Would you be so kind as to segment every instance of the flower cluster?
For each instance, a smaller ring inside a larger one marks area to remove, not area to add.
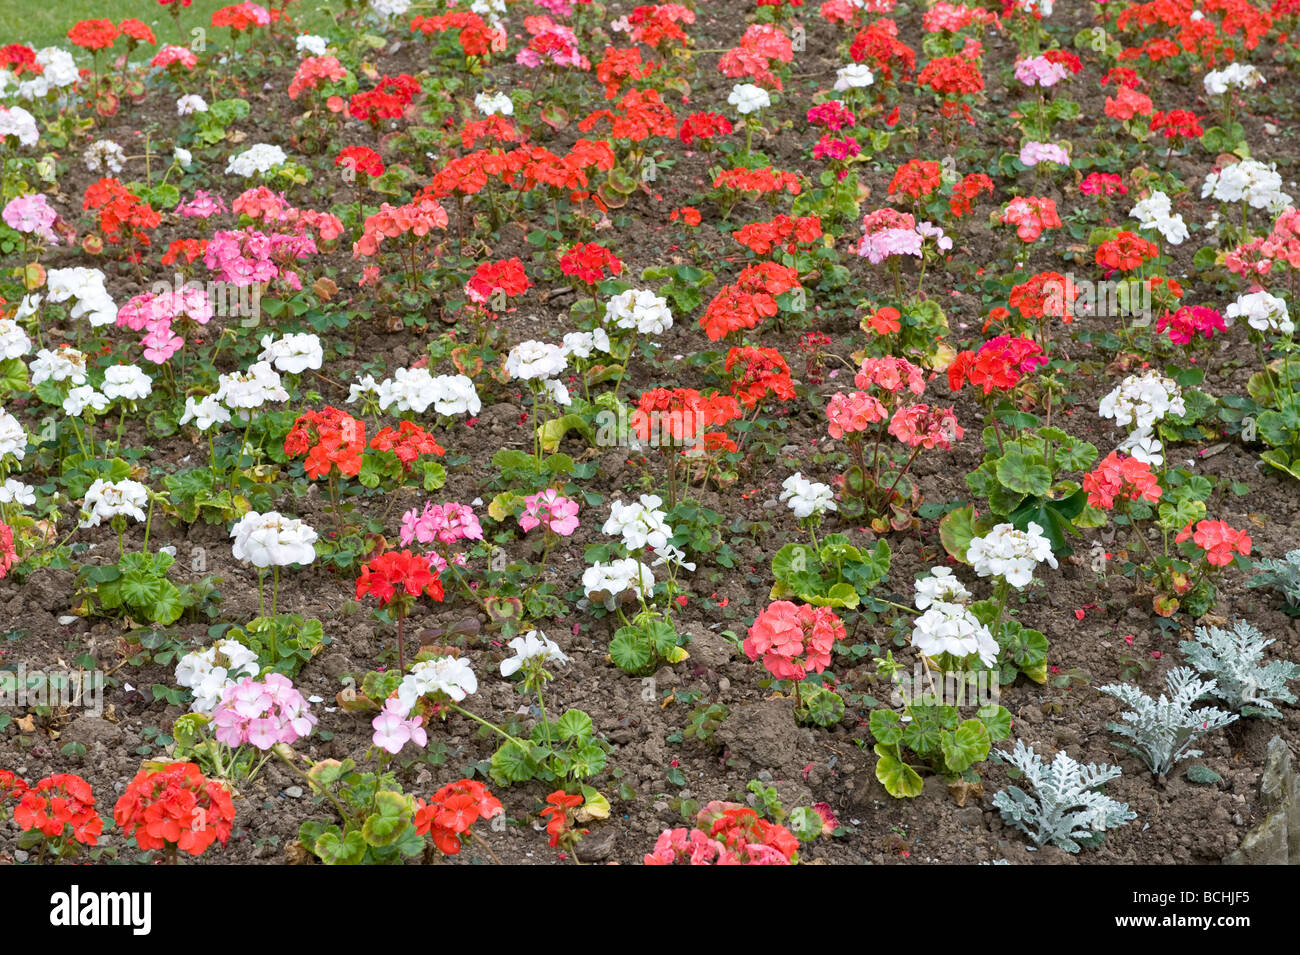
[[[795,861],[799,845],[798,839],[784,827],[764,820],[751,808],[737,804],[713,801],[699,811],[695,827],[664,830],[658,838],[653,851],[643,858],[646,865],[688,864],[693,865],[788,865]]]
[[[429,836],[440,851],[446,855],[455,855],[460,851],[461,841],[479,819],[490,819],[504,812],[503,805],[479,782],[463,779],[443,786],[426,801],[419,799],[414,817],[415,830],[419,834]]]
[[[114,820],[126,836],[133,837],[142,850],[179,850],[198,857],[215,841],[224,846],[230,837],[235,811],[230,792],[222,783],[206,778],[195,763],[173,762],[160,769],[142,769],[129,784],[114,808]]]
[[[30,787],[16,777],[11,777],[6,787],[8,792],[0,788],[0,797],[11,795],[18,800],[13,813],[14,822],[24,832],[38,832],[48,840],[72,840],[82,845],[95,846],[103,830],[103,820],[95,809],[96,802],[90,785],[82,778],[74,774],[60,773],[45,777]]]
[[[338,475],[354,477],[359,474],[366,445],[365,423],[330,405],[321,411],[308,411],[298,418],[286,436],[284,443],[284,453],[292,457],[299,457],[305,454],[304,471],[312,481],[331,476],[337,471]]]
[[[987,533],[971,540],[967,552],[967,558],[978,575],[982,577],[999,576],[1017,589],[1022,589],[1030,583],[1037,565],[1044,562],[1054,569],[1059,565],[1052,552],[1051,544],[1039,524],[1030,521],[1025,529],[1021,530],[1008,523],[998,524]]]
[[[193,697],[190,710],[199,713],[211,713],[224,697],[228,689],[235,686],[240,677],[257,677],[260,671],[257,654],[234,639],[220,639],[207,648],[184,655],[177,664],[174,677],[177,685],[190,690]]]
[[[777,679],[802,680],[808,672],[820,673],[830,665],[834,644],[847,638],[843,623],[830,608],[796,604],[782,600],[771,603],[758,616],[750,627],[743,648],[749,659],[756,660],[761,657],[766,668]]]
[[[1157,477],[1152,471],[1150,465],[1136,457],[1124,455],[1117,451],[1108,455],[1082,480],[1082,489],[1087,493],[1089,506],[1104,510],[1112,510],[1117,499],[1133,501],[1140,500],[1155,503],[1159,501],[1163,493]]]
[[[231,531],[233,557],[259,568],[288,566],[294,564],[307,565],[313,562],[316,555],[314,546],[318,538],[318,533],[301,519],[286,517],[275,511],[263,513],[249,511],[235,523]]]
[[[998,644],[987,627],[979,621],[967,605],[971,594],[946,566],[931,568],[930,576],[918,579],[915,584],[915,605],[922,613],[913,622],[911,644],[922,654],[938,661],[941,669],[966,669],[976,660],[985,667],[994,667],[999,651]]]
[[[249,744],[260,750],[269,750],[278,743],[290,744],[310,734],[318,719],[309,712],[308,703],[287,677],[277,673],[269,673],[261,682],[248,676],[227,687],[213,713],[216,740],[233,747]]]

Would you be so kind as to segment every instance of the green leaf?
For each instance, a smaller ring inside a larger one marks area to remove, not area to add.
[[[920,795],[924,787],[922,779],[914,769],[899,759],[894,749],[878,743],[873,749],[879,758],[875,770],[876,777],[888,792],[896,798],[914,798]]]
[[[441,463],[431,460],[423,460],[420,465],[422,476],[422,488],[427,492],[432,492],[438,490],[446,484],[446,469]]]
[[[383,847],[391,845],[397,841],[403,829],[411,825],[408,819],[397,817],[391,817],[377,813],[368,816],[363,826],[362,835],[368,844],[375,847]]]
[[[569,773],[571,777],[582,778],[593,776],[601,772],[605,768],[607,757],[605,750],[598,743],[592,742],[585,745],[573,753]]]
[[[904,725],[899,714],[891,710],[878,709],[871,712],[869,719],[869,729],[874,739],[879,743],[889,746],[896,746],[902,739]]]
[[[338,826],[331,826],[318,836],[312,851],[327,865],[359,865],[366,851],[366,840],[359,831],[352,831],[342,838]]]
[[[533,778],[537,773],[539,766],[524,747],[513,741],[507,741],[493,754],[490,764],[490,773],[495,781],[503,785],[526,781]]]
[[[592,718],[586,713],[580,710],[572,709],[565,712],[556,723],[560,739],[565,741],[590,739],[594,728]]]
[[[1051,488],[1052,474],[1041,456],[1023,454],[1017,449],[1011,448],[996,462],[996,473],[999,483],[1005,488],[1022,495],[1037,496],[1045,496]]]
[[[355,768],[355,763],[351,760],[340,761],[332,759],[328,759],[315,762],[307,772],[311,784],[321,792],[325,792],[330,786]]]
[[[1272,449],[1261,453],[1260,457],[1266,463],[1300,480],[1300,459],[1290,459],[1286,452],[1276,449]]]
[[[1011,729],[1011,715],[1005,707],[997,704],[990,704],[980,707],[977,711],[977,717],[982,721],[988,732],[990,739],[995,742],[1009,737]]]
[[[1209,768],[1201,764],[1193,764],[1187,768],[1185,775],[1188,781],[1193,783],[1205,785],[1217,784],[1222,781],[1221,775]]]
[[[824,687],[813,687],[803,689],[801,699],[802,705],[795,713],[800,722],[811,722],[819,726],[828,727],[838,723],[844,714],[845,706],[843,698],[838,694]]]
[[[610,643],[610,656],[615,665],[629,674],[637,675],[647,668],[653,660],[653,649],[648,640],[636,627],[626,626],[619,629]]]
[[[557,451],[565,436],[571,431],[576,430],[580,432],[587,441],[595,443],[595,434],[589,422],[579,414],[569,413],[559,418],[547,420],[539,428],[543,451],[549,453]]]
[[[964,720],[953,732],[944,732],[940,741],[946,767],[954,774],[963,773],[973,765],[987,758],[991,743],[989,732],[982,721],[976,719]]]
[[[939,522],[940,539],[947,553],[955,559],[968,564],[966,554],[971,540],[987,532],[989,526],[983,521],[976,519],[973,506],[965,506],[953,510]]]
[[[911,709],[913,719],[904,726],[902,742],[907,748],[924,757],[928,757],[939,751],[941,745],[943,730],[956,727],[956,712],[954,707],[944,706],[928,706],[914,705]]]

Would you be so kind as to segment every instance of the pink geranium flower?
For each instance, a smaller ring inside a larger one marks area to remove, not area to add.
[[[566,537],[572,535],[579,525],[578,513],[579,507],[577,502],[562,496],[554,489],[549,488],[525,498],[525,509],[518,519],[521,527],[526,533],[539,525],[554,533]]]

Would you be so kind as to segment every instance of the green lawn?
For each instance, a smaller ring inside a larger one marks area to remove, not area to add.
[[[155,0],[47,0],[43,3],[33,0],[3,0],[0,4],[0,45],[21,41],[37,48],[54,45],[70,48],[66,30],[81,19],[109,18],[117,22],[130,16],[151,24],[160,43],[177,43],[178,38],[170,13]],[[237,0],[193,0],[192,6],[181,10],[181,21],[188,43],[188,30],[197,27],[208,27],[212,12]],[[321,4],[310,0],[297,5],[295,18],[302,26],[323,28],[330,23],[326,14],[316,12]]]

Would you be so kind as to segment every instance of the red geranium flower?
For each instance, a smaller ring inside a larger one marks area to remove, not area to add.
[[[327,407],[322,411],[308,411],[298,418],[284,440],[285,454],[296,457],[306,454],[305,473],[312,480],[330,476],[335,467],[341,475],[355,477],[361,470],[363,453],[365,449],[365,423],[334,407]]]
[[[391,452],[399,459],[406,470],[410,471],[412,464],[423,454],[444,455],[445,451],[431,434],[418,424],[404,420],[399,423],[398,428],[386,427],[379,432],[370,443],[370,449],[383,452]]]
[[[82,20],[68,30],[67,35],[73,44],[93,52],[111,47],[121,34],[117,27],[111,20],[105,19]]]
[[[446,855],[456,855],[461,849],[461,839],[479,819],[491,819],[504,811],[500,802],[479,782],[463,779],[442,787],[426,802],[418,800],[414,820],[416,832],[421,835],[430,835],[438,849]]]
[[[94,846],[103,830],[103,821],[94,808],[96,802],[89,784],[79,776],[64,773],[47,776],[27,790],[22,781],[11,775],[7,783],[0,778],[0,794],[20,798],[14,813],[14,822],[24,831],[39,831],[47,840],[72,840],[80,844]]]
[[[444,590],[438,574],[431,569],[429,558],[424,555],[416,555],[407,549],[399,552],[390,551],[373,558],[361,568],[361,573],[356,582],[355,596],[358,601],[367,594],[375,597],[382,606],[386,606],[396,598],[402,596],[417,597],[423,594],[436,601],[443,601]]]
[[[195,763],[175,762],[160,768],[140,770],[114,807],[114,820],[127,836],[133,836],[142,850],[179,849],[195,856],[201,855],[215,840],[225,846],[231,832],[235,811],[229,790],[220,782],[207,779]]]
[[[587,284],[592,285],[603,280],[607,272],[611,275],[621,274],[623,266],[621,260],[607,249],[596,243],[577,243],[560,258],[561,271],[567,276],[574,277]]]
[[[354,173],[374,177],[378,177],[384,174],[386,167],[380,154],[374,150],[363,146],[353,145],[345,148],[338,154],[334,162],[335,167],[351,168]]]

